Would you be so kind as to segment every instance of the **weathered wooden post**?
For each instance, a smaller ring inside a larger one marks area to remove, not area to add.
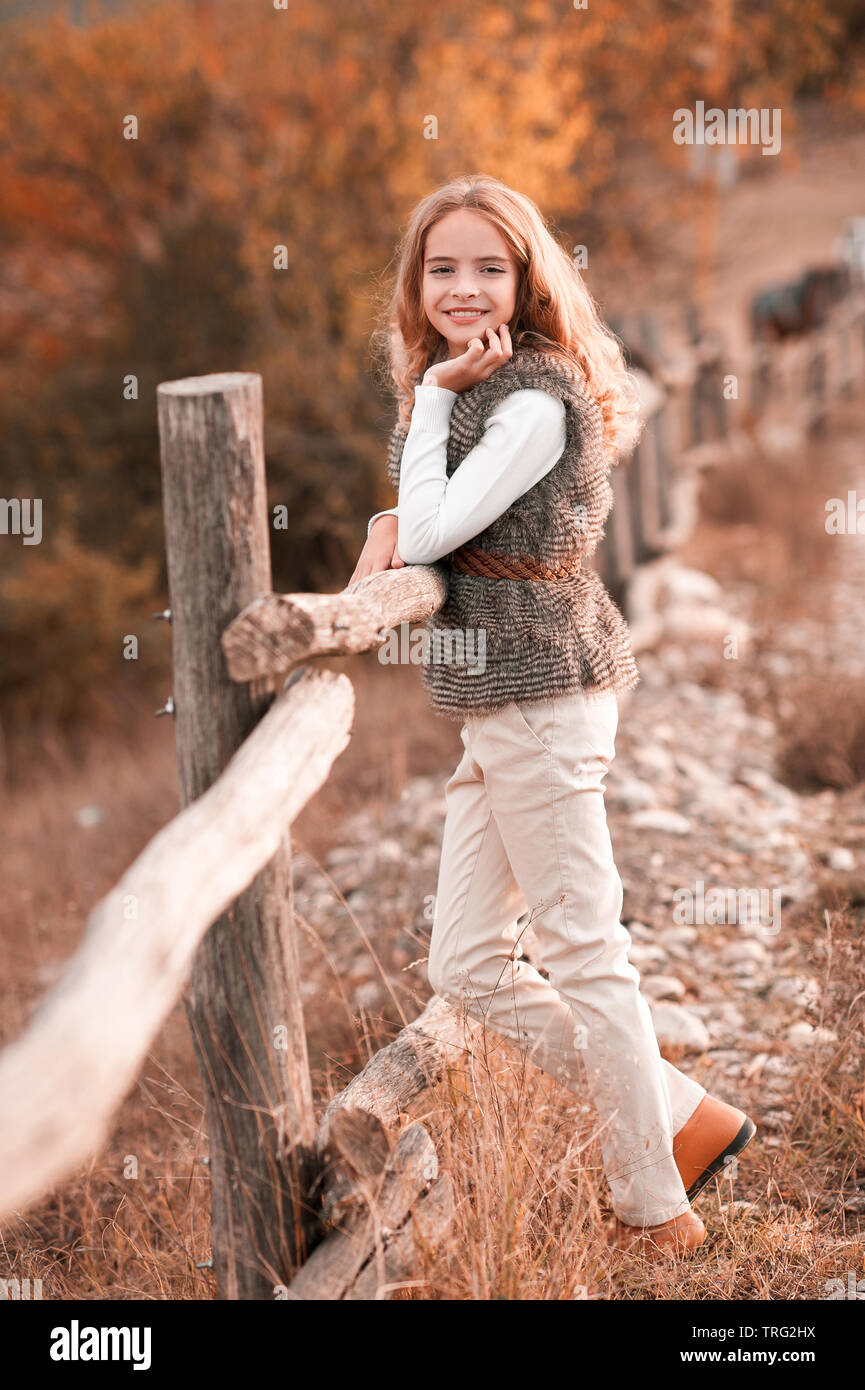
[[[288,1283],[304,1257],[318,1220],[307,1198],[316,1170],[314,1114],[299,983],[290,889],[288,836],[279,852],[226,913],[213,924],[197,952],[185,1003],[203,1079],[210,1151],[212,1245],[218,1297],[225,1299],[273,1298],[275,1285]],[[273,690],[263,681],[241,684],[229,679],[220,640],[226,627],[245,606],[272,588],[264,458],[261,377],[253,373],[224,373],[162,383],[157,393],[174,662],[173,693],[181,803],[185,806],[206,791],[273,701]]]
[[[718,340],[717,347],[717,356],[709,368],[707,385],[714,415],[714,436],[716,440],[725,440],[728,436],[729,432],[725,397],[723,393],[724,370],[723,355],[723,344]]]
[[[811,354],[808,370],[808,395],[810,403],[808,425],[808,434],[815,435],[823,433],[826,427],[827,409],[827,331],[818,327],[813,330],[810,336]]]
[[[855,377],[854,368],[855,344],[855,300],[851,295],[845,299],[839,321],[837,351],[839,366],[839,393],[843,399],[853,398]]]
[[[629,516],[633,553],[633,564],[643,564],[650,554],[646,534],[645,499],[644,477],[645,471],[645,446],[642,441],[637,443],[624,466],[627,489]]]
[[[695,445],[701,444],[704,440],[703,421],[704,374],[702,362],[698,360],[691,386],[690,399],[691,431],[690,444]],[[699,350],[701,342],[701,329],[699,308],[690,300],[686,306],[686,319],[688,336],[694,350],[695,356],[699,356]]]
[[[655,459],[656,501],[659,529],[664,530],[669,526],[672,518],[671,497],[671,472],[667,399],[653,414],[650,423]],[[641,316],[641,343],[649,361],[659,362],[661,357],[659,336],[657,322],[653,315],[646,313]]]
[[[772,359],[769,347],[761,337],[755,336],[752,341],[749,404],[753,414],[759,416],[768,407],[770,394],[774,384],[772,372]]]
[[[629,524],[630,519],[628,482],[624,475],[628,464],[612,468],[610,480],[613,492],[613,505],[605,524],[607,554],[609,558],[609,580],[605,571],[604,580],[616,602],[621,602],[635,566],[633,539]]]

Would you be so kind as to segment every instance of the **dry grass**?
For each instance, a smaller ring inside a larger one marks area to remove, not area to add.
[[[793,1118],[780,1137],[760,1133],[740,1163],[734,1194],[752,1206],[731,1208],[732,1184],[706,1192],[699,1207],[711,1239],[685,1263],[653,1263],[607,1250],[600,1231],[608,1200],[593,1113],[526,1060],[515,1046],[488,1033],[486,1045],[412,1109],[434,1132],[442,1168],[452,1173],[457,1195],[456,1225],[446,1248],[422,1265],[401,1298],[465,1300],[684,1299],[804,1299],[825,1297],[826,1281],[861,1268],[865,1247],[859,1218],[843,1214],[838,1192],[855,1193],[865,1181],[861,1108],[863,963],[856,947],[861,924],[852,913],[838,912],[827,923],[803,921],[803,940],[816,939],[815,966],[823,975],[821,1026],[833,1028],[839,1041],[819,1064],[804,1059],[787,1102]],[[207,1174],[198,1083],[182,1012],[176,1009],[101,1155],[2,1234],[4,1277],[41,1277],[47,1298],[199,1299],[213,1297],[212,1275],[196,1266],[208,1260]],[[319,1108],[396,1031],[401,1021],[392,1007],[375,1017],[356,1011],[336,980],[312,1000],[309,1018]],[[138,1177],[128,1177],[130,1155],[138,1160]],[[349,905],[335,892],[335,905],[352,917]],[[753,1106],[759,1117],[759,1084]]]
[[[826,534],[826,499],[843,496],[859,483],[863,410],[859,400],[838,405],[832,436],[788,453],[771,454],[754,440],[750,455],[708,472],[701,488],[699,526],[682,551],[682,561],[714,575],[723,585],[744,595],[754,636],[749,649],[738,662],[709,660],[693,677],[706,685],[734,685],[754,710],[772,717],[777,729],[777,775],[798,791],[851,788],[865,780],[865,678],[844,667],[846,651],[861,640],[861,631],[834,610],[838,586],[844,584],[848,596],[861,584],[858,556],[852,555],[850,538]],[[772,667],[772,656],[784,648],[783,631],[788,624],[808,633],[808,647],[796,651],[792,673],[779,676]]]
[[[760,612],[767,627],[820,610],[816,582],[832,577],[841,558],[836,538],[825,533],[825,500],[843,485],[838,452],[826,444],[808,446],[789,454],[771,454],[754,442],[749,454],[705,471],[700,485],[700,523],[681,551],[682,562],[710,572],[723,584],[752,586],[759,595]]]
[[[17,731],[0,758],[4,795],[0,816],[4,847],[4,889],[0,906],[0,1040],[17,1035],[78,944],[88,913],[178,807],[172,722],[152,717],[166,692],[156,688],[128,695],[104,692],[98,721],[63,734],[48,723]],[[42,1278],[45,1298],[206,1298],[212,1296],[212,1275],[195,1267],[209,1258],[209,1188],[200,1083],[183,1007],[178,1004],[161,1031],[101,1153],[53,1193],[0,1231],[0,1278]],[[455,763],[458,734],[447,722],[430,720],[418,669],[384,668],[372,656],[323,663],[350,674],[358,698],[353,737],[327,784],[295,824],[294,844],[317,857],[338,840],[338,822],[346,814],[394,800],[408,779]],[[318,1091],[345,1084],[374,1048],[346,995],[335,1000],[328,991],[305,1002]],[[82,817],[84,808],[98,808],[100,819]],[[138,1161],[138,1177],[129,1177],[130,1157]]]
[[[789,1136],[792,1145],[806,1149],[809,1164],[832,1175],[838,1188],[827,1195],[830,1204],[843,1205],[838,1193],[859,1193],[865,1208],[865,999],[865,956],[862,951],[862,933],[865,911],[844,905],[841,909],[823,911],[822,930],[815,932],[808,959],[821,983],[820,995],[807,1011],[815,1027],[827,1029],[835,1038],[802,1070],[796,1085],[796,1111]]]
[[[778,693],[778,743],[777,756],[779,776],[798,791],[810,791],[824,787],[844,789],[853,787],[865,780],[865,679],[834,672],[829,680],[824,676],[808,676],[786,684]]]
[[[555,1085],[508,1045],[490,1036],[490,1053],[452,1071],[425,1112],[436,1134],[442,1164],[452,1173],[457,1193],[457,1217],[453,1241],[418,1272],[424,1283],[404,1296],[439,1299],[619,1299],[802,1300],[826,1298],[827,1281],[864,1268],[865,1214],[847,1214],[844,1202],[865,1195],[865,1116],[863,1112],[865,961],[860,950],[861,922],[853,913],[826,914],[823,932],[807,921],[802,929],[817,936],[811,954],[823,988],[813,1022],[835,1033],[835,1042],[801,1057],[787,1103],[792,1118],[779,1135],[761,1130],[738,1164],[737,1179],[711,1184],[697,1205],[710,1239],[686,1261],[647,1262],[636,1255],[609,1252],[601,1235],[601,1218],[608,1209],[597,1134],[577,1097]],[[761,1108],[758,1082],[749,1107],[759,1120]]]
[[[207,1270],[195,1268],[209,1259],[209,1184],[201,1102],[149,1056],[131,1101],[125,1104],[105,1150],[72,1179],[17,1220],[6,1225],[0,1235],[0,1260],[6,1278],[42,1278],[44,1299],[206,1299],[213,1296],[213,1281]]]

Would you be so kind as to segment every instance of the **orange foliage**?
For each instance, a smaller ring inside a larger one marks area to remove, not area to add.
[[[395,245],[412,203],[439,181],[478,169],[513,183],[535,199],[567,239],[628,249],[629,237],[645,234],[630,203],[629,159],[685,161],[672,139],[672,112],[700,97],[726,104],[787,105],[804,80],[844,86],[843,22],[825,0],[777,0],[770,6],[728,0],[703,11],[671,0],[609,0],[580,11],[562,0],[442,0],[421,10],[400,0],[363,0],[339,6],[295,0],[282,10],[260,3],[165,2],[127,7],[106,19],[92,6],[78,26],[62,15],[5,22],[0,60],[0,428],[6,453],[6,491],[45,497],[50,526],[72,528],[82,548],[108,552],[120,567],[162,555],[154,392],[160,379],[248,368],[264,374],[271,501],[288,504],[294,530],[273,535],[276,576],[285,585],[334,588],[348,577],[369,510],[388,501],[381,458],[394,409],[373,375],[368,340]],[[138,380],[138,399],[123,394],[129,376]],[[137,139],[123,138],[129,117],[137,121]],[[274,267],[278,247],[286,248],[285,269]],[[661,225],[670,207],[649,210]]]

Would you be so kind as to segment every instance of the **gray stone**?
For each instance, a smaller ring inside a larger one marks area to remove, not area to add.
[[[683,983],[674,976],[660,975],[647,976],[642,982],[642,992],[649,998],[653,1000],[679,1000],[684,997],[686,991]]]
[[[783,1109],[777,1109],[768,1111],[761,1115],[759,1122],[760,1127],[776,1132],[788,1125],[792,1122],[793,1117],[790,1111]]]
[[[629,816],[630,824],[636,828],[653,830],[665,833],[684,835],[692,832],[692,823],[688,818],[674,811],[656,807],[634,812]]]
[[[730,1203],[726,1204],[723,1210],[730,1214],[756,1218],[760,1215],[757,1203],[743,1199],[738,1199]]]
[[[661,942],[665,948],[674,947],[691,947],[698,939],[699,933],[694,926],[683,924],[675,924],[671,926],[663,926],[659,933]]]
[[[383,1000],[383,991],[380,982],[371,980],[360,984],[353,991],[354,1002],[357,1007],[368,1010],[377,1007]]]
[[[641,809],[655,805],[657,798],[653,787],[648,783],[636,777],[625,777],[618,781],[610,779],[608,783],[609,790],[616,803],[631,811]]]
[[[769,996],[773,1001],[790,1003],[800,1007],[806,1007],[817,1002],[820,996],[820,988],[819,983],[815,978],[797,975],[780,978],[773,983],[769,991]]]
[[[723,600],[724,592],[719,582],[707,573],[678,564],[671,564],[664,573],[662,584],[664,597],[661,603],[678,602],[715,603]]]
[[[633,919],[626,924],[630,935],[636,940],[645,941],[656,941],[657,937],[657,933],[651,928],[639,920]]]
[[[803,1020],[791,1025],[787,1030],[786,1037],[793,1046],[805,1050],[813,1047],[833,1045],[837,1041],[837,1035],[830,1030],[820,1027],[816,1027]]]
[[[629,951],[629,958],[638,971],[642,972],[652,966],[662,966],[666,964],[668,959],[668,953],[658,946],[650,943],[634,941]]]
[[[723,964],[735,965],[745,961],[763,963],[767,958],[767,950],[760,940],[754,938],[746,937],[746,938],[732,941],[724,946],[721,952],[721,960]]]
[[[853,871],[856,866],[855,856],[851,850],[844,846],[835,846],[829,852],[827,860],[829,867],[833,870],[839,872],[846,872]]]
[[[700,1053],[706,1051],[710,1045],[709,1033],[704,1023],[692,1012],[678,1004],[664,1001],[660,1001],[652,1005],[653,1022],[659,1045],[682,1050],[692,1053]]]
[[[673,773],[673,759],[671,754],[659,744],[653,743],[643,743],[633,746],[633,758],[651,772],[669,776]]]

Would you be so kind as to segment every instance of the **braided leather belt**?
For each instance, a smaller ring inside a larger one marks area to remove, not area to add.
[[[448,562],[451,569],[457,573],[496,578],[548,581],[570,578],[581,570],[581,556],[574,556],[554,567],[544,565],[534,558],[523,553],[515,557],[487,551],[468,543],[459,547],[450,554]]]

